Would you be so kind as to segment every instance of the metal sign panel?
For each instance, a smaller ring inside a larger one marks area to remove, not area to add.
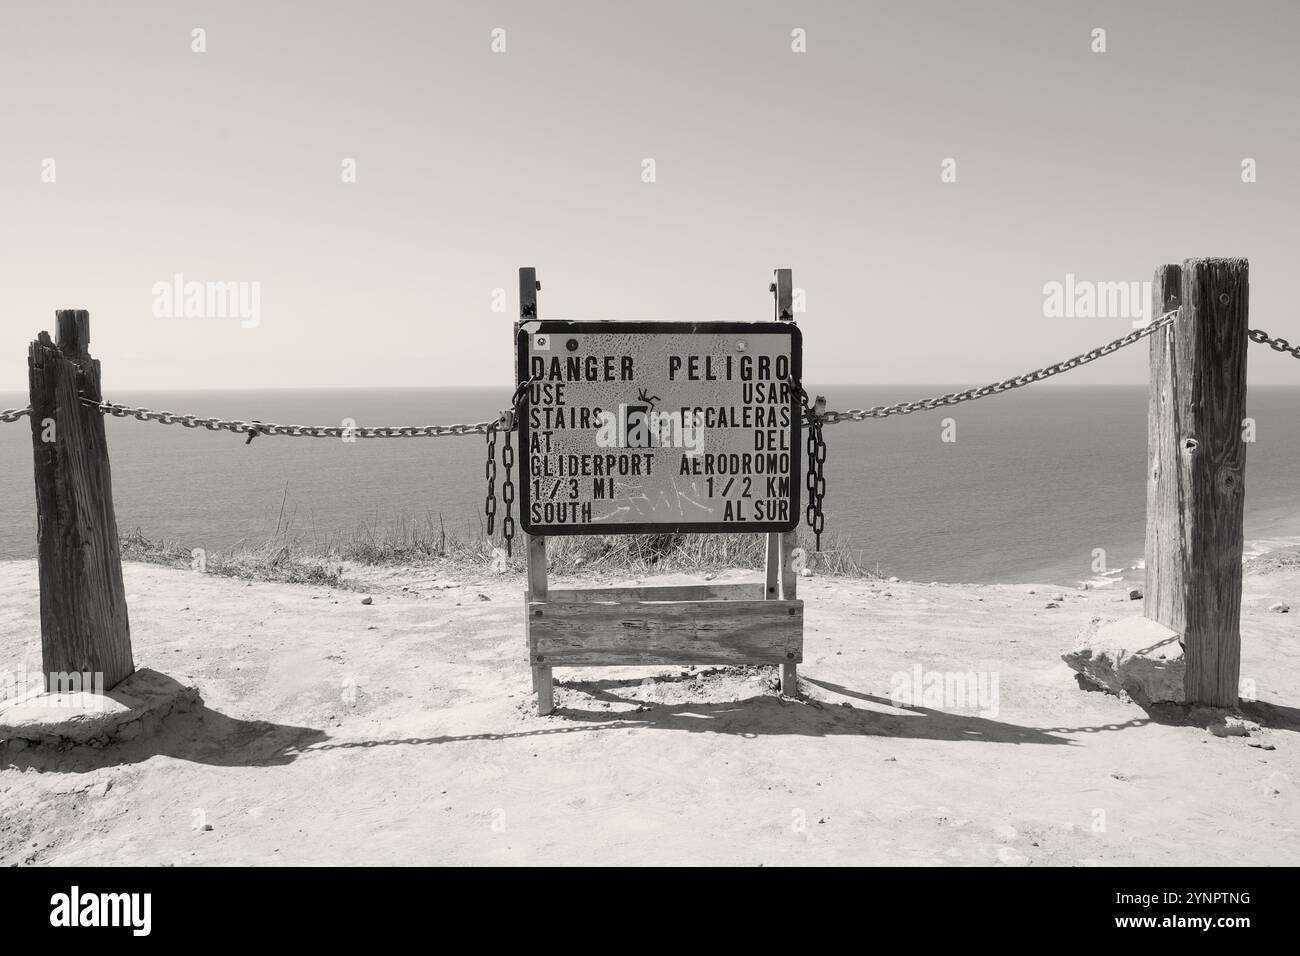
[[[801,449],[800,397],[792,384],[801,378],[801,335],[792,322],[626,322],[541,320],[521,323],[517,337],[518,381],[533,381],[520,425],[520,525],[527,533],[544,535],[668,532],[789,532],[799,524]]]

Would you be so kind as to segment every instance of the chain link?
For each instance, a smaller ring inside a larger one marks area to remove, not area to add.
[[[187,428],[203,427],[211,431],[225,431],[248,436],[262,435],[325,438],[355,437],[359,438],[438,437],[486,434],[491,427],[505,425],[505,413],[496,420],[467,424],[408,426],[332,426],[284,425],[268,422],[217,419],[94,401],[82,398],[83,403],[115,417],[182,425]],[[1142,339],[1172,323],[1174,311],[1165,314],[1147,325],[1111,342],[1061,362],[990,385],[894,405],[841,411],[825,411],[819,418],[821,425],[888,417],[954,405],[1035,383],[1101,358]],[[1251,330],[1251,339],[1300,357],[1300,346],[1293,347],[1284,339],[1271,339],[1263,332]],[[0,422],[13,422],[29,413],[31,409],[7,409],[0,413]],[[518,385],[511,404],[516,411],[534,379]]]
[[[997,394],[1040,381],[1089,363],[1136,342],[1171,324],[1177,313],[1174,309],[1144,326],[1108,343],[1071,358],[1028,373],[988,385],[915,401],[886,406],[877,406],[867,409],[851,409],[843,411],[826,411],[819,417],[822,424],[833,424],[844,421],[863,421],[945,407]]]
[[[495,485],[497,469],[495,452],[498,423],[492,423],[486,431],[487,454],[486,469],[487,490],[485,501],[485,507],[487,534],[489,538],[493,535],[497,505],[495,491]]]
[[[805,515],[808,524],[815,536],[815,550],[820,552],[820,538],[824,529],[823,503],[826,491],[825,465],[827,450],[822,431],[824,398],[810,405],[807,393],[800,381],[796,380],[792,383],[798,394],[807,428],[807,464],[806,485],[808,493]]]
[[[409,426],[338,426],[284,425],[268,422],[218,419],[128,406],[82,398],[82,404],[114,417],[157,422],[161,424],[178,424],[187,428],[201,427],[213,431],[226,431],[252,437],[259,435],[322,438],[387,438],[459,436],[473,434],[486,434],[489,428],[500,424],[501,420],[464,424]],[[25,415],[30,409],[20,412]]]
[[[503,536],[506,546],[506,552],[508,557],[512,555],[512,542],[515,532],[515,521],[513,513],[513,507],[516,495],[514,483],[512,477],[512,471],[515,461],[515,454],[511,439],[512,429],[505,429],[502,453],[502,463],[504,471],[504,480],[502,488],[502,498],[505,508],[505,513],[503,523]]]
[[[510,409],[502,413],[500,424],[504,435],[502,451],[502,466],[504,470],[504,480],[502,486],[502,499],[505,509],[502,527],[507,557],[512,556],[512,544],[516,531],[516,524],[513,512],[513,506],[516,499],[516,491],[512,473],[516,458],[511,436],[524,412],[531,387],[541,379],[535,377],[519,384],[512,397]],[[489,515],[488,521],[489,535],[492,529],[494,517],[497,509],[494,491],[496,468],[493,459],[495,441],[493,437],[489,440],[488,493],[487,507]],[[526,453],[521,444],[520,451]]]
[[[284,425],[268,422],[220,419],[95,401],[83,398],[82,403],[114,417],[181,425],[191,429],[201,427],[211,431],[227,431],[252,438],[258,435],[322,438],[367,438],[442,437],[484,434],[505,424],[505,417],[477,423],[415,426],[342,426]],[[871,408],[824,412],[819,419],[820,424],[876,419],[951,406],[1032,384],[1089,363],[1143,339],[1171,323],[1177,312],[1172,310],[1145,326],[1111,342],[1066,360],[1000,382],[935,397]],[[1257,329],[1248,331],[1250,340],[1300,359],[1300,346]],[[0,423],[14,423],[30,414],[31,408],[0,410]],[[516,409],[532,380],[520,384],[511,403]]]
[[[1251,341],[1261,344],[1266,344],[1275,351],[1288,353],[1293,357],[1300,359],[1300,345],[1292,346],[1287,339],[1270,337],[1266,331],[1257,330],[1249,330],[1248,335]]]

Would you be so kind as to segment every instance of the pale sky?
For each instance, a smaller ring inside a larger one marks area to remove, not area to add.
[[[1251,259],[1251,325],[1300,341],[1293,277],[1300,251],[1300,56],[1300,5],[1285,2],[1007,3],[727,3],[97,2],[4,4],[0,22],[0,389],[26,389],[26,345],[59,308],[87,307],[109,397],[115,389],[509,384],[518,266],[538,267],[543,318],[713,320],[770,318],[770,270],[788,266],[804,291],[805,382],[982,384],[1064,358],[1127,332],[1128,319],[1044,317],[1043,285],[1071,274],[1092,281],[1148,281],[1157,263],[1213,254]],[[259,323],[154,316],[154,285],[181,273],[189,281],[259,283]],[[1140,346],[1061,380],[1078,383],[1146,381],[1146,349]],[[1251,383],[1298,383],[1294,360],[1252,348]],[[956,159],[957,182],[941,183],[941,162]],[[1258,182],[1242,183],[1244,158],[1256,160]],[[1091,52],[1096,27],[1106,29],[1106,53]],[[194,28],[206,30],[206,53],[192,52]],[[806,53],[791,51],[794,29],[806,30]],[[356,159],[356,182],[340,181],[346,158]],[[492,311],[494,289],[506,289],[506,312]],[[506,52],[492,52],[493,29],[505,30]],[[656,182],[642,182],[643,159],[654,159]]]

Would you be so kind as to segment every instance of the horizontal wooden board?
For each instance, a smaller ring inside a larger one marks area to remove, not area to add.
[[[760,582],[655,586],[637,586],[579,589],[551,589],[548,594],[548,601],[563,603],[621,603],[667,601],[738,601],[743,600],[760,601],[764,599],[764,584]]]
[[[566,666],[654,664],[689,664],[798,663],[802,660],[803,601],[740,600],[736,601],[683,601],[616,603],[533,601],[526,607],[531,661],[532,665]]]

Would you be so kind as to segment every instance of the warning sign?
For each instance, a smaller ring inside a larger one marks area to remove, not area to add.
[[[520,426],[521,526],[528,533],[543,535],[666,532],[788,532],[799,523],[801,409],[795,383],[801,377],[801,337],[794,323],[577,322],[544,320],[522,323],[517,338],[518,381],[532,381]]]

